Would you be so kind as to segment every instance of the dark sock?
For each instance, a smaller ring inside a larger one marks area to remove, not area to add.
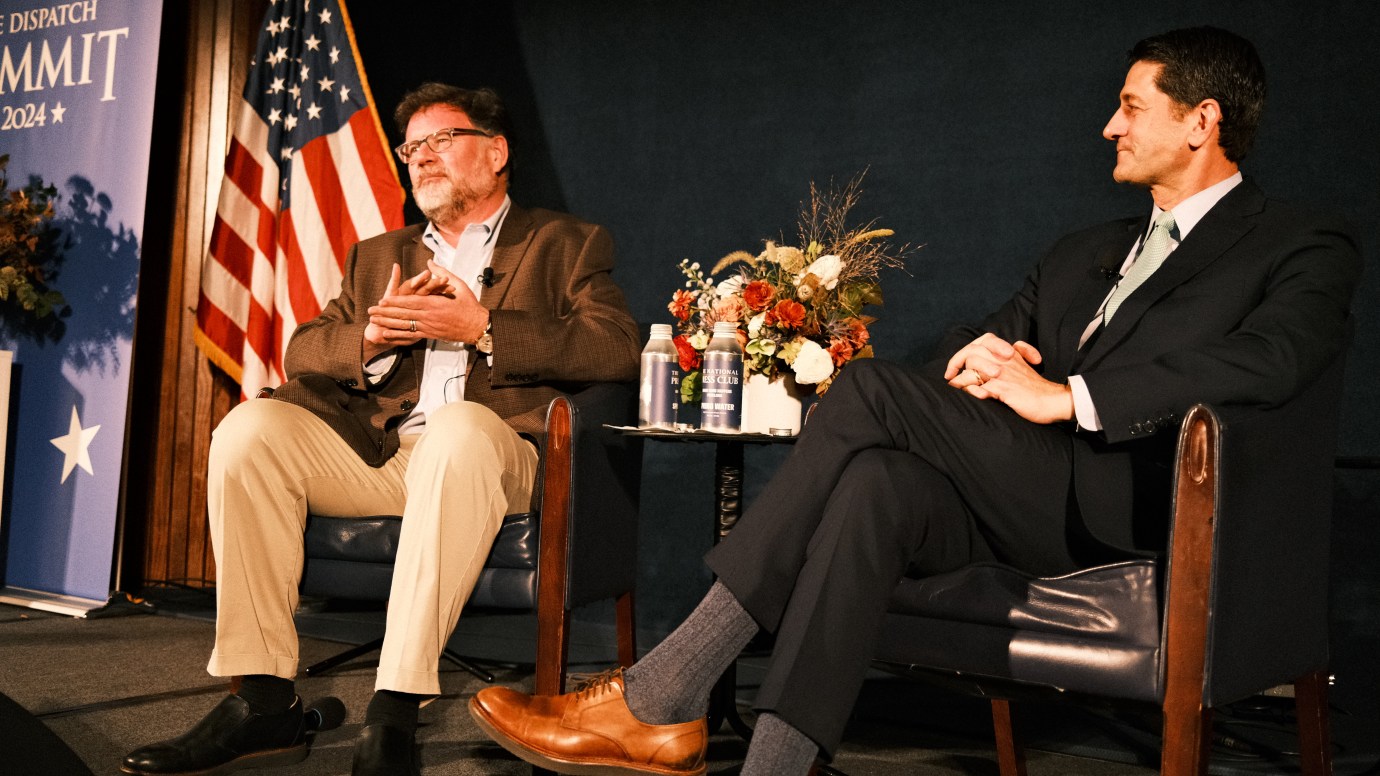
[[[758,625],[722,582],[715,582],[703,600],[685,621],[653,650],[624,672],[627,704],[634,716],[646,724],[673,724],[695,720],[705,715],[711,690],[720,676],[758,631]]]
[[[399,729],[414,735],[418,725],[420,703],[427,696],[388,690],[377,690],[373,696],[366,710],[364,725],[380,724]]]
[[[262,715],[271,715],[283,713],[291,707],[296,697],[294,680],[269,675],[247,675],[242,677],[237,695],[247,702],[251,712]]]
[[[740,776],[806,776],[818,755],[819,748],[810,738],[773,713],[767,712],[760,715],[754,728],[746,759]]]

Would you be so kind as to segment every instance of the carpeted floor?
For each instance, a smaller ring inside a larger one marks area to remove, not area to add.
[[[204,672],[214,633],[208,599],[161,600],[159,614],[79,620],[0,604],[0,692],[34,716],[98,776],[118,773],[121,755],[132,747],[180,734],[219,700],[225,686]],[[869,681],[835,767],[852,776],[904,774],[996,774],[985,704],[881,675]],[[1029,769],[1031,776],[1154,774],[1154,768],[1126,763],[1154,756],[1155,735],[1138,731],[1155,723],[1095,716],[1061,703],[1069,709],[1019,708],[1018,725],[1030,732],[1034,745],[1073,754],[1031,751]],[[484,737],[471,722],[464,704],[483,683],[446,663],[442,683],[445,696],[422,711],[421,744],[426,775],[526,774],[530,770]],[[300,776],[349,773],[352,743],[372,688],[375,656],[366,656],[325,676],[299,679],[298,691],[306,700],[335,695],[350,711],[342,728],[320,734],[308,759],[300,765],[264,772]],[[58,743],[25,727],[34,720],[4,719],[6,706],[0,701],[0,774],[77,776],[81,768],[62,762]],[[531,661],[531,618],[504,615],[465,618],[451,644],[463,652],[486,658]],[[303,665],[339,652],[343,645],[325,639],[364,640],[381,628],[377,612],[325,612],[300,618]],[[612,663],[612,652],[599,626],[578,627],[571,642],[578,670],[596,671]],[[710,743],[710,773],[737,773],[745,744],[730,732],[720,732]],[[1270,765],[1253,756],[1247,764],[1217,763],[1216,773],[1290,773],[1287,763]],[[750,656],[739,662],[740,702],[749,701],[763,658]],[[531,674],[523,665],[486,663],[500,682],[525,685]],[[1337,773],[1359,774],[1375,768],[1374,758],[1338,766]]]

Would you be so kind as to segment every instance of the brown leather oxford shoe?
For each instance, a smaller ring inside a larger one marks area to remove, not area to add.
[[[574,692],[556,696],[532,696],[503,687],[486,687],[474,696],[469,705],[472,716],[483,731],[511,753],[535,766],[577,776],[595,776],[657,774],[663,776],[699,776],[706,772],[707,725],[704,719],[671,725],[647,725],[634,717],[625,703],[622,669],[596,676]]]

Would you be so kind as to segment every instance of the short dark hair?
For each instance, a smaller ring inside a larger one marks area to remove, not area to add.
[[[1141,40],[1127,53],[1128,64],[1147,62],[1163,65],[1156,79],[1156,86],[1177,103],[1191,109],[1207,99],[1215,99],[1221,107],[1222,117],[1219,124],[1220,144],[1228,160],[1238,163],[1251,150],[1265,104],[1266,86],[1264,67],[1251,41],[1225,30],[1207,26],[1175,30]]]
[[[437,82],[427,82],[404,94],[394,113],[394,120],[400,134],[405,137],[408,124],[415,114],[434,106],[443,105],[455,108],[465,113],[475,127],[493,136],[503,136],[510,141],[509,163],[499,173],[511,172],[512,163],[511,145],[512,133],[508,111],[499,95],[490,88],[467,89]]]

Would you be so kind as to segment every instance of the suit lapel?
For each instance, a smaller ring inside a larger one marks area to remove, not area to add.
[[[490,265],[493,271],[493,283],[481,292],[480,303],[491,310],[500,307],[520,266],[526,257],[534,234],[532,227],[533,220],[529,212],[512,204],[500,228]]]
[[[1098,250],[1095,261],[1086,274],[1059,324],[1057,339],[1060,354],[1067,354],[1065,361],[1071,363],[1076,357],[1079,346],[1079,340],[1113,286],[1118,270],[1145,227],[1145,219],[1126,221],[1124,232],[1109,240]],[[1067,375],[1057,375],[1060,379]]]
[[[1148,309],[1175,288],[1192,278],[1226,252],[1255,226],[1248,217],[1261,211],[1264,201],[1263,193],[1250,181],[1243,181],[1212,208],[1157,270],[1125,300],[1097,342],[1093,344],[1083,363],[1085,367],[1090,366],[1128,336]]]
[[[434,253],[424,242],[425,225],[410,240],[406,246],[404,254],[399,261],[401,272],[401,281],[406,281],[427,269],[427,263],[434,257]],[[409,348],[413,356],[410,360],[415,385],[421,386],[425,361],[423,355],[427,341],[423,340]]]
[[[405,254],[401,258],[399,262],[403,282],[414,276],[427,269],[427,263],[435,255],[426,245],[423,239],[424,229],[412,236],[406,248]]]

